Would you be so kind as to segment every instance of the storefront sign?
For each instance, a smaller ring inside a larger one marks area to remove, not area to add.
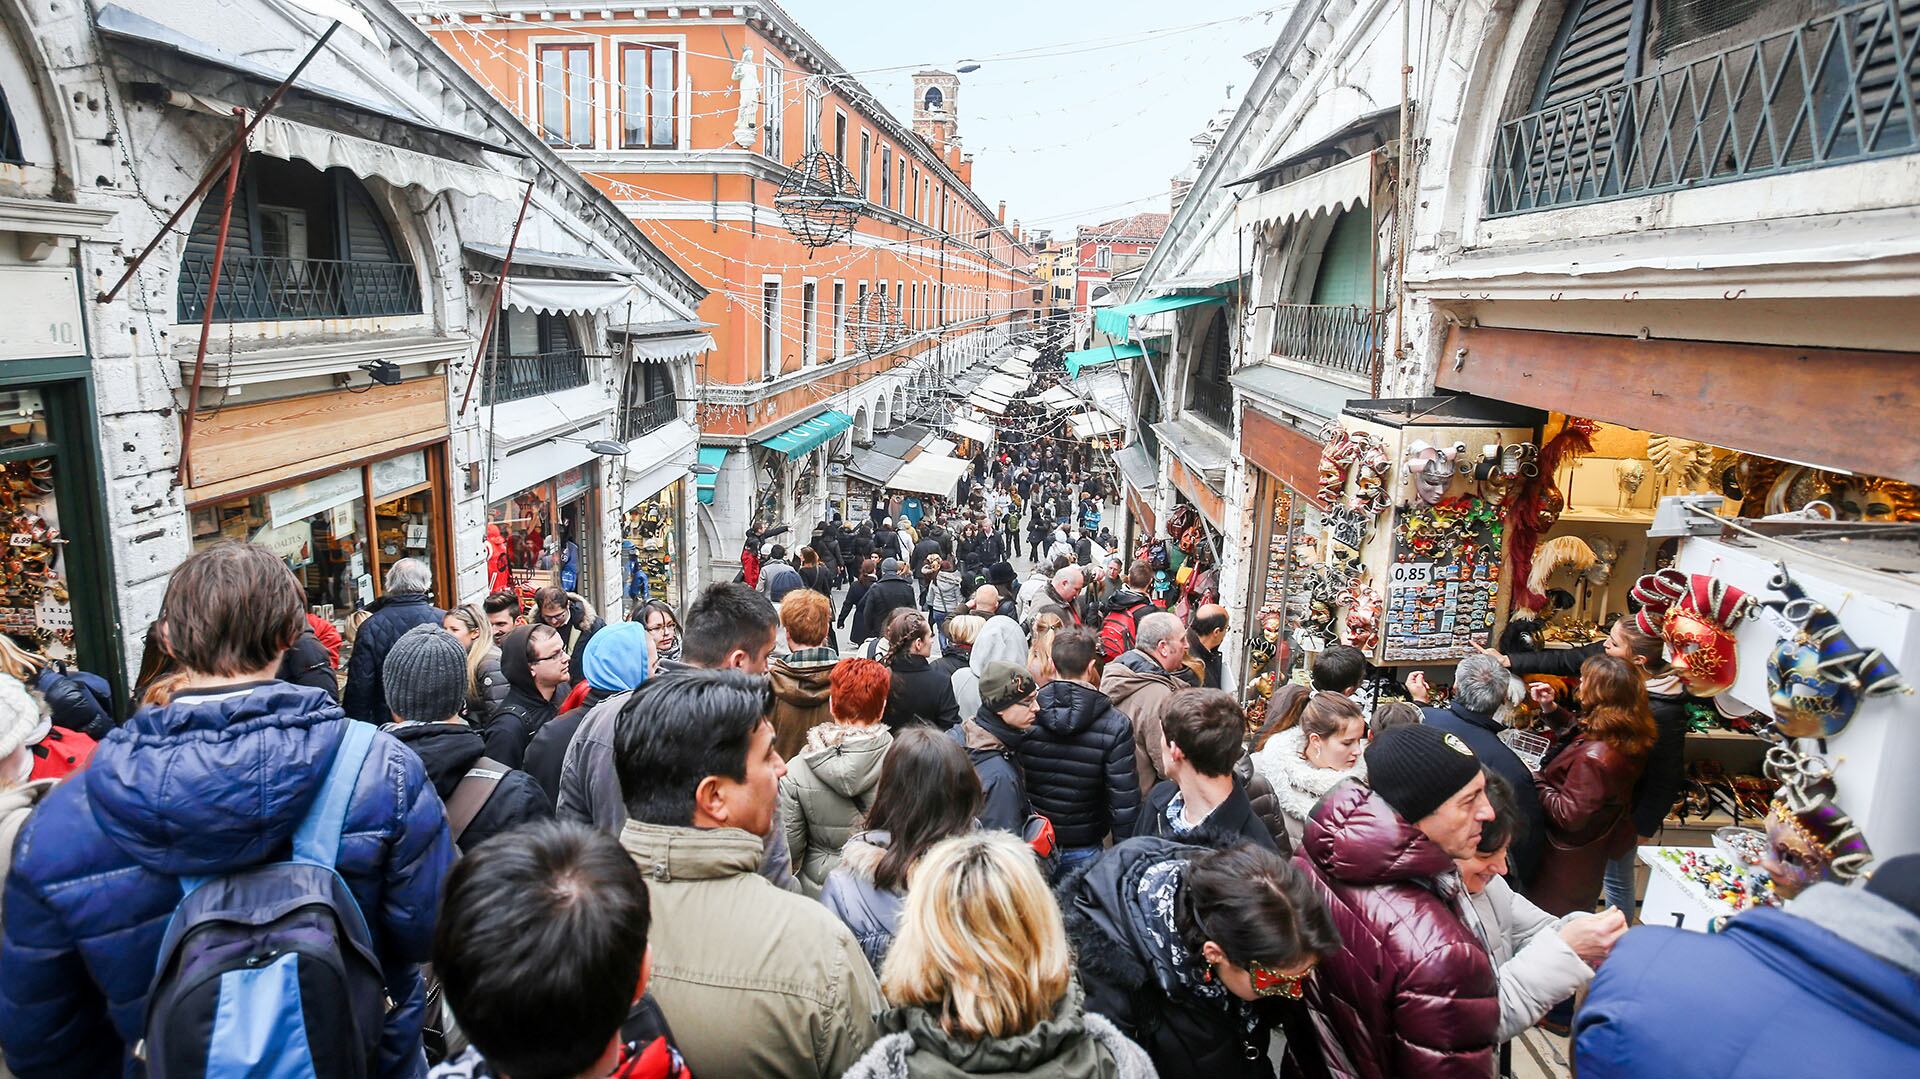
[[[1246,460],[1279,480],[1292,490],[1312,495],[1319,487],[1318,468],[1322,445],[1255,408],[1243,406],[1240,451]]]
[[[0,359],[54,357],[79,355],[85,351],[81,308],[74,269],[54,267],[9,266],[0,269],[0,295],[7,296],[9,311],[8,332],[0,341]]]
[[[370,480],[375,500],[381,500],[394,493],[417,487],[427,482],[427,470],[424,450],[377,462],[370,466],[371,476]]]
[[[303,518],[283,525],[261,529],[253,538],[253,542],[268,549],[288,563],[290,568],[299,569],[312,562],[312,529],[308,521]]]
[[[585,493],[592,485],[592,476],[591,465],[580,465],[563,472],[557,479],[557,500],[562,503],[570,501]]]
[[[359,469],[349,469],[270,493],[267,497],[272,524],[275,528],[324,513],[336,507],[350,503],[363,496],[362,475]]]

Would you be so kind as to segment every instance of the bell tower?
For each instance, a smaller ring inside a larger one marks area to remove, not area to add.
[[[915,73],[912,77],[914,98],[913,125],[916,132],[935,146],[943,146],[953,141],[957,135],[957,97],[960,79],[953,73],[930,69]]]

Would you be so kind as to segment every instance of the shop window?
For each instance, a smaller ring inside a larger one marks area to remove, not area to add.
[[[1190,410],[1217,427],[1232,430],[1232,390],[1228,379],[1231,372],[1232,360],[1228,336],[1228,319],[1223,312],[1215,313],[1193,359],[1193,373],[1190,383],[1188,402]]]
[[[0,163],[11,164],[26,164],[19,131],[14,115],[6,98],[4,88],[0,88]]]
[[[488,513],[489,527],[498,531],[507,555],[508,579],[489,582],[494,589],[511,588],[528,604],[538,588],[556,585],[574,593],[591,589],[591,559],[582,554],[595,549],[584,530],[592,521],[593,466],[583,464],[490,506]]]
[[[223,322],[382,316],[419,313],[422,309],[415,267],[404,259],[384,217],[359,179],[339,168],[323,172],[302,161],[285,161],[252,153],[244,162],[230,222],[219,287],[213,298],[213,320]],[[195,216],[181,262],[177,296],[177,317],[180,322],[197,322],[203,317],[224,201],[224,184],[217,184]]]
[[[558,148],[590,148],[594,145],[593,126],[594,96],[593,47],[585,44],[539,45],[536,50],[536,64],[539,74],[541,133],[546,144]]]
[[[490,362],[483,401],[490,404],[524,399],[584,386],[590,377],[586,357],[576,338],[567,315],[528,311],[511,307],[502,310],[492,344]]]
[[[623,593],[626,603],[626,615],[630,617],[637,608],[652,600],[664,601],[678,608],[680,603],[680,583],[677,578],[677,569],[681,564],[679,538],[681,484],[674,483],[628,510],[624,516],[623,571]]]
[[[677,117],[679,53],[675,45],[655,43],[626,43],[621,46],[623,105],[622,145],[626,148],[674,148],[677,144]]]
[[[226,538],[254,543],[278,553],[304,587],[313,612],[343,625],[347,616],[370,605],[381,593],[386,569],[403,557],[419,558],[433,568],[436,583],[445,586],[437,528],[444,492],[434,479],[439,451],[421,450],[257,493],[194,507],[191,514],[193,547],[199,549]]]

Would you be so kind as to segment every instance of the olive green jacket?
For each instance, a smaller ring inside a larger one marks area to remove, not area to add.
[[[704,830],[646,824],[628,819],[619,838],[648,881],[652,914],[653,993],[694,1075],[826,1079],[840,1076],[878,1037],[874,1016],[883,1007],[877,982],[850,930],[819,902],[777,888],[757,873],[764,853],[763,839],[739,829]]]

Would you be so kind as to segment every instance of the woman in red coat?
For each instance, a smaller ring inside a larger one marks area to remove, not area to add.
[[[1534,784],[1547,822],[1547,847],[1525,895],[1541,909],[1557,916],[1593,910],[1607,862],[1629,850],[1637,837],[1632,816],[1633,790],[1658,735],[1639,668],[1613,656],[1595,655],[1582,664],[1578,697],[1583,716],[1544,764]],[[1559,712],[1560,721],[1571,723],[1571,718]]]

